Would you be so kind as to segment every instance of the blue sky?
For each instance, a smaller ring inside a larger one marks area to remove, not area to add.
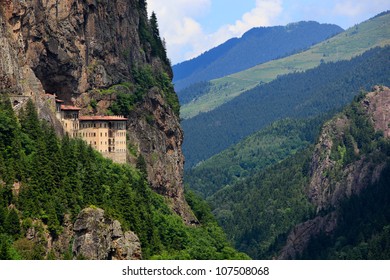
[[[166,40],[168,54],[173,64],[192,58],[220,44],[233,37],[239,37],[253,27],[282,25],[303,20],[313,20],[323,23],[334,23],[345,29],[370,18],[381,12],[390,9],[390,0],[326,0],[322,1],[316,0],[148,0],[148,10],[156,12],[159,24],[161,36]]]

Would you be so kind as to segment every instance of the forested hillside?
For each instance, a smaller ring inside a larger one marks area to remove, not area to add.
[[[249,136],[235,145],[214,156],[192,168],[186,171],[184,180],[192,189],[205,198],[210,196],[223,187],[230,185],[251,176],[256,172],[277,163],[294,154],[314,143],[323,122],[326,116],[322,116],[308,119],[286,119],[275,122],[263,129]]]
[[[26,109],[21,112],[19,117],[15,116],[7,96],[2,96],[0,104],[0,259],[71,259],[75,257],[72,253],[72,244],[63,241],[66,237],[72,240],[66,224],[73,223],[78,213],[85,207],[103,208],[108,216],[119,221],[124,230],[132,230],[140,239],[143,259],[157,258],[172,259],[213,259],[246,258],[244,254],[239,254],[230,247],[223,232],[212,219],[201,219],[202,225],[190,227],[184,224],[183,220],[168,207],[163,197],[155,193],[147,182],[145,162],[140,155],[136,168],[126,165],[115,164],[104,158],[82,140],[56,137],[53,128],[44,121],[40,121],[33,103],[29,102]],[[191,196],[191,205],[199,217],[211,216],[195,196]],[[48,243],[60,245],[50,247]]]
[[[267,61],[291,54],[311,46],[343,31],[339,26],[330,24],[320,24],[317,22],[310,21],[306,22],[291,23],[286,26],[264,27],[254,28],[248,31],[240,38],[231,39],[195,58],[173,66],[174,76],[174,81],[176,90],[180,90],[196,82],[207,81],[225,76],[254,66]]]
[[[208,113],[204,113],[193,118],[182,122],[182,126],[186,134],[183,150],[186,157],[186,169],[190,168],[198,163],[218,153],[252,133],[279,119],[288,118],[305,118],[313,116],[342,107],[350,102],[359,90],[371,88],[375,84],[390,85],[390,47],[373,49],[351,60],[322,64],[317,68],[301,73],[296,73],[282,76],[270,83],[259,86],[238,97],[234,100]]]
[[[354,57],[361,54],[370,49],[378,46],[382,47],[390,44],[390,30],[388,27],[390,23],[390,12],[383,12],[375,17],[354,26],[335,36],[313,46],[307,50],[290,56],[260,64],[246,70],[217,79],[210,81],[206,88],[202,87],[202,84],[194,85],[192,89],[196,98],[190,100],[190,103],[182,104],[181,113],[181,117],[185,119],[191,118],[201,113],[210,111],[233,99],[246,91],[255,87],[260,84],[269,82],[275,79],[281,75],[297,72],[302,72],[316,67],[325,62],[334,62],[342,60],[349,60]],[[178,96],[183,95],[179,91]]]
[[[238,249],[242,250],[255,259],[273,258],[366,259],[388,259],[390,248],[388,237],[390,215],[387,206],[390,202],[389,183],[390,146],[388,128],[382,123],[382,119],[390,120],[388,113],[380,113],[388,104],[390,96],[389,89],[378,88],[373,94],[362,94],[355,98],[354,102],[335,117],[324,125],[315,147],[311,146],[280,162],[220,190],[208,199],[218,220]]]

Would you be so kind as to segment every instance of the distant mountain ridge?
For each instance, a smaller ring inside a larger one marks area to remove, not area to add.
[[[343,31],[341,27],[331,24],[322,24],[312,21],[300,21],[302,22],[292,23],[285,26],[263,27],[254,28],[245,33],[241,38],[233,38],[193,59],[178,64],[173,66],[174,76],[174,82],[177,90],[182,89],[194,83],[202,81],[206,81],[217,78],[247,69],[261,63],[284,56],[309,47]]]
[[[324,62],[348,60],[368,50],[377,46],[385,46],[390,44],[390,12],[384,12],[370,19],[352,27],[341,33],[329,39],[323,41],[305,51],[290,56],[260,64],[248,69],[220,78],[212,80],[207,84],[207,88],[201,87],[204,85],[193,85],[191,91],[192,99],[186,103],[182,103],[180,114],[182,119],[188,119],[197,115],[202,112],[208,112],[233,99],[246,91],[255,87],[260,83],[268,83],[280,76],[288,73],[301,72],[314,68]],[[189,92],[178,92],[180,100],[183,100],[183,95]]]

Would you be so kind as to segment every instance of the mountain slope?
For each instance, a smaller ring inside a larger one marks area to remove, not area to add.
[[[186,168],[190,168],[199,162],[216,154],[245,137],[279,119],[286,118],[304,118],[317,115],[321,113],[340,108],[352,100],[353,96],[361,89],[369,89],[375,84],[389,85],[390,61],[390,47],[373,49],[349,61],[342,61],[334,63],[325,63],[314,69],[301,73],[290,74],[279,78],[270,83],[259,86],[212,111],[182,122],[182,126],[185,132],[186,136],[183,148],[186,158]]]
[[[389,258],[389,243],[383,243],[382,247],[377,243],[388,239],[386,235],[390,221],[390,214],[387,206],[390,201],[389,188],[390,138],[388,123],[390,119],[388,108],[390,101],[390,88],[377,87],[374,92],[355,98],[354,102],[331,120],[324,124],[315,147],[311,147],[283,161],[219,191],[209,198],[216,217],[238,248],[248,253],[251,257],[260,259],[269,258],[349,258]]]
[[[248,258],[244,255],[237,253],[228,243],[223,232],[212,219],[195,227],[186,225],[180,216],[170,209],[166,199],[152,190],[146,179],[146,163],[137,165],[138,169],[126,164],[116,164],[104,158],[89,145],[80,139],[58,138],[46,121],[39,120],[34,104],[30,100],[27,104],[26,110],[17,118],[8,99],[0,95],[0,259],[141,259],[159,258],[166,259],[209,259]],[[191,205],[199,203],[196,199],[192,199]],[[202,215],[212,215],[206,212]]]
[[[267,83],[275,79],[280,75],[301,71],[313,68],[325,62],[344,60],[348,60],[357,55],[361,54],[371,48],[378,46],[383,46],[390,43],[390,31],[388,27],[390,23],[390,13],[386,12],[353,27],[327,40],[312,47],[307,51],[284,58],[268,62],[254,67],[216,80],[212,80],[207,91],[202,92],[202,96],[198,96],[188,104],[184,104],[181,109],[181,117],[185,119],[193,117],[202,112],[207,112],[225,103],[246,91],[262,83]]]
[[[241,38],[236,38],[229,40],[223,44],[206,52],[198,57],[173,66],[174,76],[174,81],[176,90],[182,89],[194,83],[219,78],[240,71],[293,52],[307,48],[314,44],[343,31],[343,29],[335,25],[327,24],[321,24],[312,21],[294,23],[284,26],[266,27],[254,28],[245,33]]]
[[[229,148],[199,164],[191,169],[186,170],[184,180],[194,191],[205,198],[207,198],[227,185],[231,185],[250,176],[259,171],[281,161],[307,147],[308,145],[313,144],[320,128],[325,117],[321,116],[316,118],[304,120],[288,119],[277,121],[255,133]]]

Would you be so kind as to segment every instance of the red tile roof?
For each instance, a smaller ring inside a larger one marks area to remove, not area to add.
[[[74,106],[68,105],[61,105],[61,110],[68,111],[78,111],[82,109]]]
[[[80,116],[79,119],[81,121],[125,121],[129,119],[122,117],[124,116]]]

